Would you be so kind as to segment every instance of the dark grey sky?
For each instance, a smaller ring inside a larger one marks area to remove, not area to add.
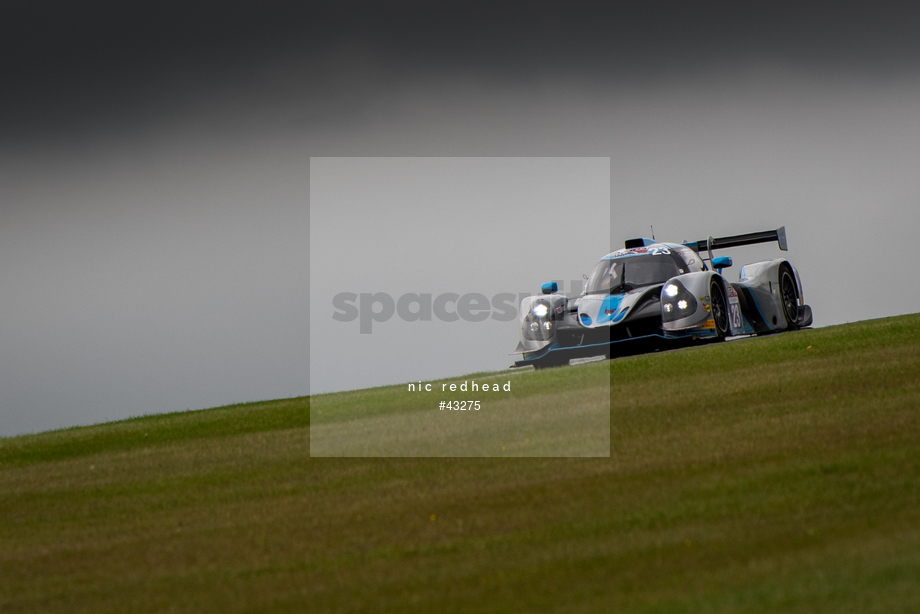
[[[610,157],[611,238],[615,243],[655,226],[659,238],[692,239],[785,225],[819,325],[916,311],[920,293],[888,256],[913,243],[920,220],[920,39],[914,33],[920,10],[902,3],[839,7],[809,3],[668,2],[590,3],[572,7],[554,3],[372,3],[284,4],[163,3],[142,7],[112,2],[5,2],[0,26],[0,436],[155,412],[307,393],[308,163],[310,156],[585,156]],[[875,301],[854,290],[853,282],[872,287]],[[776,255],[752,250],[735,259]]]
[[[556,2],[341,2],[337,3],[299,2],[235,3],[163,2],[144,6],[91,0],[79,3],[28,1],[5,3],[0,40],[4,72],[3,132],[28,140],[43,134],[51,138],[104,131],[126,132],[216,110],[253,122],[261,111],[284,111],[267,122],[278,128],[321,126],[358,120],[378,96],[415,86],[424,87],[429,79],[470,79],[486,86],[525,88],[547,81],[575,80],[629,91],[678,77],[696,78],[759,65],[777,66],[816,78],[854,78],[876,83],[916,74],[920,45],[915,29],[920,9],[907,3],[850,3],[832,8],[817,2],[588,2],[564,7]]]

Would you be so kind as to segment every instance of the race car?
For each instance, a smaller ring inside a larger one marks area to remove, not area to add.
[[[739,282],[729,282],[721,272],[733,264],[730,256],[714,257],[712,250],[777,241],[780,250],[787,251],[785,227],[775,230],[682,243],[665,243],[646,238],[627,240],[624,248],[608,254],[594,268],[580,296],[569,298],[559,292],[557,282],[543,283],[541,295],[527,297],[522,301],[520,313],[521,338],[514,355],[522,355],[512,366],[541,368],[567,364],[574,358],[604,355],[608,358],[711,341],[720,341],[730,336],[771,334],[810,326],[813,320],[811,308],[804,303],[800,277],[796,269],[784,258],[747,264],[740,269]]]

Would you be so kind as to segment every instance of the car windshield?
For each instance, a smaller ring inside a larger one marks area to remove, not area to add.
[[[599,262],[589,278],[587,289],[587,294],[609,294],[626,291],[638,287],[663,283],[673,277],[685,272],[685,268],[679,257],[673,253],[659,253],[657,254],[631,254]]]

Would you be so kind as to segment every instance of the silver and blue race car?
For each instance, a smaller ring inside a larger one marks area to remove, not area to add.
[[[665,243],[645,238],[627,240],[624,248],[608,254],[594,268],[580,296],[569,298],[559,292],[557,282],[543,283],[542,294],[525,298],[520,309],[521,340],[514,354],[522,355],[512,366],[519,367],[530,365],[540,368],[568,364],[571,359],[602,355],[612,357],[678,347],[740,335],[762,335],[811,326],[812,309],[804,303],[801,281],[797,270],[784,258],[747,264],[740,269],[739,282],[729,282],[721,272],[733,264],[730,256],[714,257],[713,250],[776,241],[782,251],[787,251],[785,227],[775,230],[683,243]]]

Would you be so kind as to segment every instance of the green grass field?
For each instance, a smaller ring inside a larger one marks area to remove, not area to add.
[[[521,390],[562,390],[588,376],[610,373],[610,458],[310,458],[310,399],[291,399],[139,418],[112,424],[0,439],[0,612],[569,612],[920,612],[920,314],[516,375]],[[370,406],[387,408],[388,388],[353,393]]]
[[[531,370],[503,371],[492,374],[481,373],[431,383],[432,391],[409,392],[404,385],[315,396],[311,402],[310,450],[313,457],[371,456],[480,457],[490,456],[521,457],[608,457],[610,450],[610,379],[606,363],[557,370],[538,375]],[[438,409],[440,401],[459,403],[476,399],[481,409],[470,411],[447,411]],[[463,383],[480,386],[491,383],[500,390],[460,392]],[[443,390],[451,385],[458,387],[455,391]]]

